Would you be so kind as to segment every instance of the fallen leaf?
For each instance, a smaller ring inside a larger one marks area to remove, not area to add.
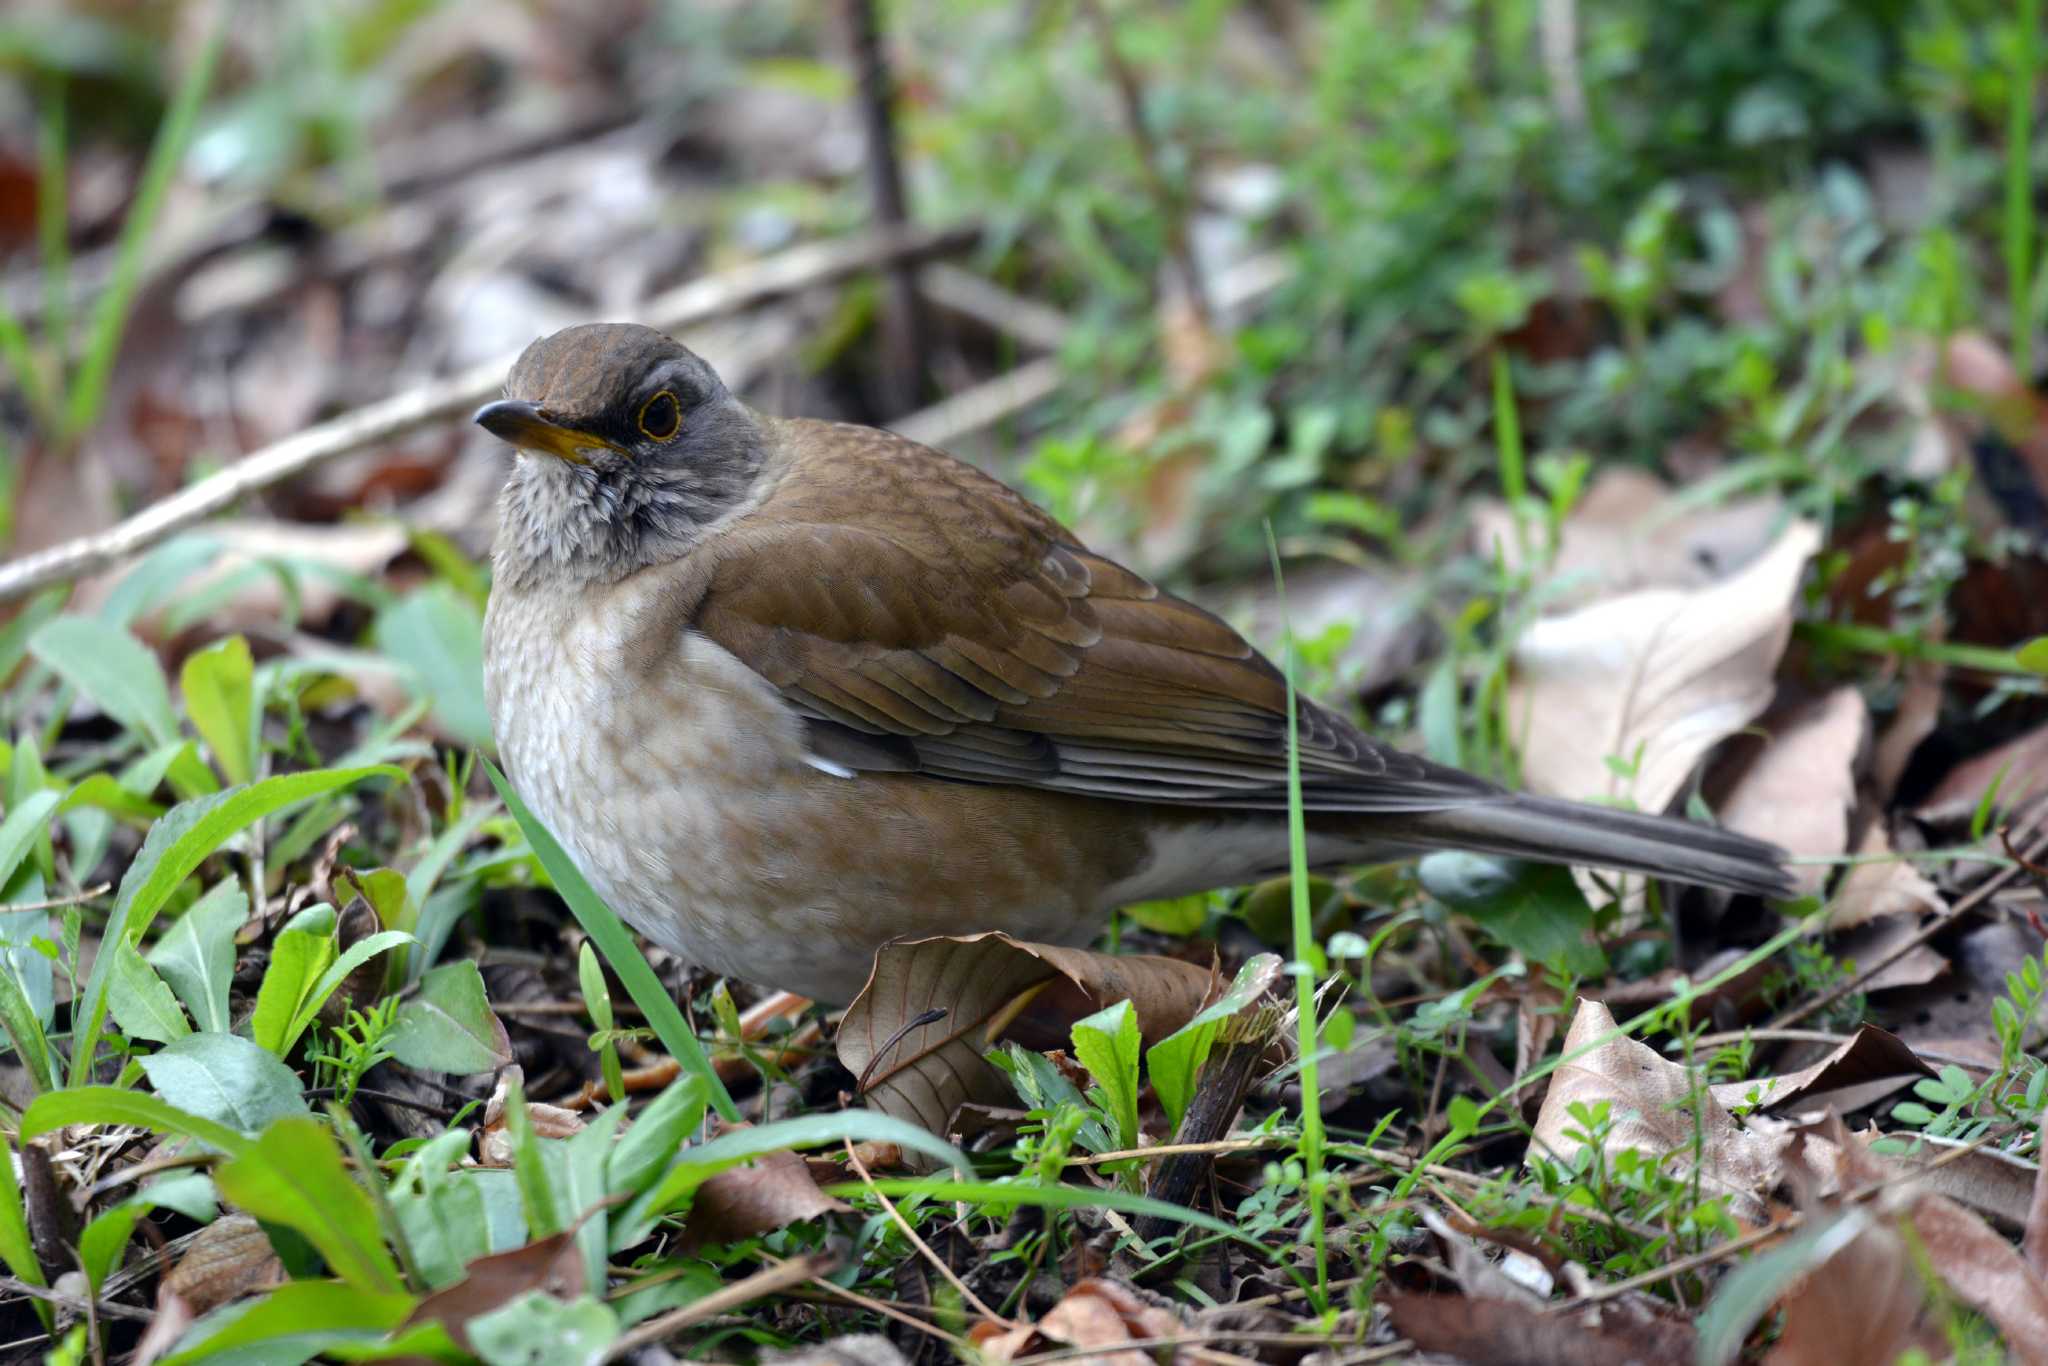
[[[1008,1081],[982,1056],[989,1048],[1032,1027],[1020,1040],[1043,1047],[1065,1044],[1067,1026],[1084,1015],[1126,999],[1133,1002],[1145,1044],[1155,1043],[1191,1018],[1220,984],[1214,972],[1178,960],[1146,955],[1112,955],[1026,942],[995,932],[890,943],[878,951],[869,982],[847,1010],[836,1041],[840,1063],[865,1083],[868,1106],[942,1134],[961,1103],[1002,1104],[1014,1099]],[[902,1032],[912,1022],[936,1010],[943,1014],[933,1022]]]
[[[1546,600],[1558,608],[1576,607],[1643,588],[1703,588],[1735,574],[1765,552],[1784,517],[1782,502],[1771,498],[1739,499],[1707,506],[1674,491],[1654,474],[1633,466],[1613,466],[1595,477],[1562,525],[1555,555],[1531,564],[1546,585]],[[1479,550],[1489,558],[1497,551],[1511,570],[1520,567],[1539,549],[1545,550],[1540,534],[1515,535],[1513,515],[1505,504],[1489,500],[1473,511],[1473,536]]]
[[[760,1359],[762,1366],[911,1366],[910,1360],[888,1338],[875,1334],[838,1335],[827,1342],[806,1345],[784,1351],[764,1354]]]
[[[1869,711],[1858,689],[1844,686],[1821,698],[1770,711],[1756,726],[1731,739],[1716,767],[1721,795],[1715,806],[1722,826],[1775,843],[1795,856],[1836,857],[1847,852],[1850,818],[1857,800],[1855,769],[1869,735]],[[1828,864],[1803,864],[1788,869],[1802,895],[1820,895],[1832,869]]]
[[[1891,842],[1881,824],[1874,824],[1864,832],[1856,857],[1869,860],[1849,867],[1828,905],[1826,927],[1837,932],[1882,919],[1905,916],[1917,918],[1921,912],[1945,910],[1944,902],[1931,881],[1910,861],[1895,857]]]
[[[1883,1222],[1861,1216],[1840,1231],[1850,1235],[1782,1297],[1786,1317],[1777,1343],[1766,1359],[1768,1366],[1835,1366],[1842,1362],[1893,1362],[1919,1342],[1914,1330],[1924,1298],[1919,1275],[1897,1230]]]
[[[1178,1363],[1193,1362],[1192,1355],[1176,1347],[1168,1355],[1157,1348],[1113,1350],[1132,1342],[1176,1337],[1182,1327],[1171,1313],[1146,1303],[1127,1287],[1100,1277],[1090,1277],[1079,1280],[1040,1322],[1007,1327],[984,1320],[975,1326],[970,1336],[987,1360],[1004,1364],[1034,1352],[1040,1340],[1088,1351],[1077,1360],[1096,1366],[1150,1366],[1163,1360]]]
[[[287,1277],[268,1236],[255,1218],[242,1214],[225,1214],[200,1230],[159,1286],[156,1311],[132,1355],[133,1366],[145,1366],[167,1353],[197,1318],[228,1302],[281,1285]]]
[[[1849,1038],[1816,1063],[1787,1074],[1760,1079],[1721,1083],[1707,1087],[1710,1094],[1723,1106],[1754,1104],[1761,1111],[1784,1111],[1796,1105],[1807,1110],[1826,1108],[1821,1096],[1838,1097],[1842,1092],[1882,1087],[1864,1105],[1920,1077],[1934,1077],[1938,1073],[1896,1035],[1865,1023]],[[1861,1106],[1836,1102],[1836,1108],[1844,1112]]]
[[[1640,1366],[1644,1363],[1691,1361],[1694,1355],[1695,1333],[1690,1325],[1677,1320],[1591,1311],[1577,1315],[1557,1314],[1519,1302],[1452,1295],[1397,1292],[1386,1297],[1393,1329],[1423,1353],[1440,1354],[1474,1366]]]
[[[691,1203],[681,1239],[681,1250],[687,1254],[709,1245],[731,1243],[780,1229],[797,1222],[851,1209],[847,1204],[822,1192],[803,1158],[788,1149],[763,1156],[750,1165],[717,1172],[699,1187]]]
[[[509,1251],[485,1256],[467,1263],[465,1278],[424,1298],[406,1319],[406,1327],[428,1322],[440,1322],[454,1341],[466,1351],[471,1350],[467,1335],[469,1321],[537,1290],[570,1300],[584,1289],[583,1257],[571,1229]]]
[[[2010,1243],[1991,1229],[1981,1218],[1944,1196],[1928,1194],[1917,1200],[1910,1217],[1930,1263],[1958,1298],[1985,1316],[2000,1332],[2013,1362],[2048,1363],[2048,1288]]]
[[[1777,1183],[1778,1144],[1739,1125],[1694,1069],[1669,1061],[1644,1044],[1616,1033],[1616,1023],[1603,1003],[1582,999],[1562,1048],[1566,1058],[1591,1048],[1554,1071],[1533,1129],[1526,1159],[1542,1157],[1569,1163],[1583,1147],[1579,1122],[1569,1115],[1570,1106],[1608,1103],[1612,1126],[1607,1137],[1608,1152],[1628,1148],[1660,1162],[1670,1158],[1673,1170],[1692,1170],[1695,1151],[1701,1185],[1728,1198],[1735,1213],[1752,1219],[1763,1214],[1762,1194]]]
[[[2048,792],[2048,724],[2044,724],[1998,747],[1969,759],[1949,771],[1913,814],[1932,824],[1951,825],[1970,821],[1995,781],[1999,784],[1994,806],[2009,811],[2030,799]]]
[[[1581,798],[1630,797],[1643,810],[1665,810],[1707,751],[1758,716],[1770,702],[1774,673],[1790,632],[1795,593],[1807,560],[1821,544],[1817,527],[1804,521],[1793,524],[1765,554],[1728,580],[1700,590],[1646,589],[1539,622],[1522,635],[1514,650],[1508,712],[1519,723],[1525,785],[1544,794]],[[1625,781],[1608,764],[1610,757],[1633,772]]]

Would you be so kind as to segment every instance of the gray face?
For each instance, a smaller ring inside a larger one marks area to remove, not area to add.
[[[505,399],[479,409],[474,420],[520,450],[501,508],[498,565],[522,584],[549,577],[610,580],[684,553],[704,527],[748,496],[762,463],[760,424],[700,357],[658,332],[632,324],[593,324],[570,328],[532,343],[511,370]]]

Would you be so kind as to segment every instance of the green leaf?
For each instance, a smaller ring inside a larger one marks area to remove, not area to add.
[[[2024,644],[2016,651],[2015,658],[2021,668],[2048,677],[2048,636],[2040,636]]]
[[[146,957],[188,1009],[200,1031],[226,1033],[230,1025],[230,989],[236,955],[235,936],[247,918],[248,898],[236,882],[224,879],[172,923]]]
[[[252,1134],[276,1119],[306,1115],[307,1107],[297,1075],[274,1055],[239,1034],[193,1032],[138,1060],[158,1095],[182,1111]]]
[[[1593,911],[1568,869],[1458,851],[1442,851],[1425,856],[1416,867],[1423,887],[1440,901],[1471,918],[1503,944],[1551,970],[1576,977],[1598,976],[1608,968],[1605,954],[1591,938]]]
[[[4,1134],[0,1134],[0,1169],[8,1178],[0,1181],[0,1260],[16,1278],[30,1285],[44,1287],[47,1283],[35,1253],[27,1222],[21,1186],[13,1176],[14,1162],[13,1151]],[[39,1316],[47,1329],[54,1321],[50,1306],[46,1301],[34,1300]]]
[[[426,972],[415,995],[400,1004],[395,1024],[385,1039],[397,1061],[411,1067],[460,1075],[490,1070],[511,1061],[510,1043],[505,1030],[489,1005],[485,987],[475,962],[465,958]]]
[[[367,1290],[337,1281],[303,1280],[290,1282],[253,1301],[178,1352],[161,1360],[157,1366],[180,1366],[226,1359],[256,1362],[275,1360],[281,1352],[292,1362],[304,1361],[331,1347],[349,1343],[375,1343],[402,1322],[416,1304],[413,1296]],[[239,1349],[270,1347],[268,1355],[244,1355]]]
[[[640,1194],[678,1153],[684,1141],[699,1125],[707,1107],[702,1080],[687,1073],[668,1086],[634,1118],[633,1124],[610,1150],[605,1178],[609,1195]]]
[[[114,949],[116,959],[109,985],[109,1003],[112,1012],[124,1033],[131,1037],[166,1044],[190,1034],[191,1028],[170,989],[130,943],[121,943]]]
[[[374,956],[413,943],[413,936],[397,930],[382,930],[367,936],[345,950],[325,970],[301,1005],[289,1028],[285,1046],[288,1050],[310,1025],[319,1012],[351,973]],[[505,1060],[510,1061],[509,1045]]]
[[[153,1205],[145,1199],[133,1198],[107,1208],[89,1222],[79,1236],[78,1259],[93,1293],[98,1295],[109,1274],[120,1265],[121,1255],[132,1235],[135,1224]]]
[[[236,634],[186,658],[180,677],[187,714],[210,750],[219,769],[231,784],[247,783],[254,778],[256,763],[256,718],[253,687],[253,659],[246,639]]]
[[[0,1028],[29,1069],[36,1091],[48,1091],[56,1086],[59,1063],[52,1053],[44,1026],[37,1008],[5,955],[0,955]]]
[[[445,582],[433,582],[384,609],[377,617],[374,636],[380,649],[407,669],[418,695],[431,704],[434,717],[451,737],[465,745],[488,749],[494,744],[484,697],[482,625],[480,613]]]
[[[17,616],[0,629],[0,681],[10,677],[27,653],[33,636],[60,612],[71,591],[67,583],[48,590],[31,599]]]
[[[168,744],[177,737],[178,727],[164,671],[155,654],[126,629],[95,617],[65,615],[50,622],[33,635],[29,647],[32,654],[67,683],[92,700],[124,729],[141,732],[154,745]]]
[[[217,1121],[181,1110],[158,1096],[112,1086],[77,1086],[41,1095],[24,1111],[18,1135],[22,1142],[70,1125],[130,1125],[168,1136],[192,1138],[228,1155],[243,1152],[251,1146],[249,1140]]]
[[[60,801],[60,793],[43,789],[19,800],[0,823],[0,887],[8,883],[45,833]]]
[[[1138,1135],[1138,1094],[1141,1036],[1134,1005],[1126,999],[1073,1023],[1070,1030],[1076,1058],[1085,1066],[1102,1094],[1103,1106],[1116,1125],[1118,1143],[1124,1148],[1135,1147]]]
[[[876,1178],[873,1188],[892,1197],[927,1196],[943,1202],[957,1201],[998,1211],[1025,1205],[1053,1209],[1108,1208],[1124,1213],[1158,1216],[1250,1243],[1254,1240],[1216,1217],[1182,1206],[1110,1188],[1089,1189],[1068,1185],[1031,1185],[979,1180],[949,1180],[941,1176],[921,1178]],[[826,1194],[841,1198],[857,1198],[868,1190],[866,1183],[846,1182],[824,1188]]]
[[[923,1153],[964,1173],[972,1170],[964,1153],[919,1127],[877,1112],[855,1110],[811,1115],[730,1131],[711,1141],[685,1150],[650,1191],[632,1206],[621,1224],[630,1222],[630,1213],[658,1214],[677,1207],[689,1199],[703,1182],[719,1172],[774,1152],[816,1147],[845,1140],[883,1142]]]
[[[370,1195],[348,1175],[337,1142],[324,1124],[309,1116],[278,1119],[250,1147],[215,1170],[215,1183],[222,1197],[255,1217],[292,1228],[310,1243],[339,1277],[360,1291],[391,1293],[402,1288],[395,1262],[386,1246]]]
[[[588,1295],[566,1303],[538,1291],[531,1291],[497,1308],[468,1320],[465,1330],[473,1349],[488,1366],[598,1366],[620,1333],[618,1315],[608,1306]]]
[[[403,781],[403,772],[390,766],[319,770],[280,776],[179,804],[152,827],[123,880],[101,941],[103,946],[140,941],[165,901],[202,862],[235,835],[260,820],[301,801],[342,789],[377,776]],[[102,949],[82,994],[84,1028],[77,1031],[70,1078],[72,1086],[81,1086],[90,1075],[105,1019],[107,978],[114,957]]]
[[[250,1028],[255,1043],[282,1059],[298,1037],[292,1028],[302,1005],[309,998],[320,975],[335,961],[332,935],[287,927],[276,934],[259,989]]]
[[[1196,1080],[1227,1020],[1255,1003],[1278,977],[1281,965],[1276,954],[1260,954],[1245,962],[1223,996],[1145,1052],[1147,1073],[1170,1122],[1170,1129],[1177,1130],[1195,1091]]]
[[[704,1079],[709,1102],[724,1119],[738,1121],[738,1111],[676,1003],[641,954],[623,923],[594,891],[550,832],[527,808],[494,763],[484,763],[496,791],[514,817],[545,871],[587,935],[593,940],[668,1052],[686,1069]]]

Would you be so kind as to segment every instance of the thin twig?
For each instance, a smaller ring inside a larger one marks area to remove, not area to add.
[[[926,1243],[888,1197],[879,1190],[851,1140],[845,1140],[844,1144],[850,1164],[859,1178],[908,1240],[960,1294],[967,1303],[985,1318],[1007,1329],[1016,1326],[1013,1321],[1002,1316],[985,1303]]]
[[[963,1359],[969,1359],[968,1341],[933,1324],[920,1319],[891,1303],[863,1295],[820,1278],[814,1283],[830,1296],[856,1305],[868,1311],[890,1318],[915,1330],[940,1339],[960,1353]]]
[[[14,599],[45,586],[105,568],[242,499],[330,460],[463,414],[498,391],[515,356],[508,355],[400,393],[271,444],[111,527],[0,565],[0,602]],[[887,230],[802,246],[722,274],[699,279],[648,302],[638,313],[650,325],[669,332],[749,308],[796,291],[834,282],[877,266],[927,259],[961,249],[979,236],[973,226]]]
[[[819,1252],[777,1263],[668,1313],[649,1320],[619,1336],[605,1353],[604,1360],[612,1362],[675,1333],[765,1296],[827,1275],[838,1267],[837,1256]]]
[[[1881,958],[1870,964],[1855,976],[1799,1007],[1782,1012],[1767,1023],[1766,1028],[1784,1028],[1800,1021],[1854,992],[1913,949],[1923,944],[1993,895],[2020,873],[2021,867],[2016,864],[1993,873],[1946,912],[1936,917]],[[2028,849],[2028,858],[2039,858],[2048,848],[2048,833]]]

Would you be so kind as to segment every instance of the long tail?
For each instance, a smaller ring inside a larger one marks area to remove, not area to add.
[[[1775,898],[1792,896],[1793,885],[1784,865],[1785,851],[1766,842],[1677,817],[1644,814],[1544,797],[1516,794],[1497,802],[1481,802],[1411,815],[1402,820],[1401,839],[1421,846],[1459,848],[1555,863],[1614,869]],[[1390,818],[1380,815],[1374,835],[1383,835]]]

